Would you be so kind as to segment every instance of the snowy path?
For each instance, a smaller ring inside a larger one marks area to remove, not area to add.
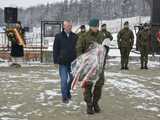
[[[105,75],[106,81],[104,86],[102,100],[99,102],[102,107],[102,113],[91,116],[86,115],[85,110],[85,103],[84,105],[82,94],[80,89],[73,93],[73,100],[69,104],[65,105],[61,103],[60,85],[59,83],[57,70],[51,65],[43,66],[45,65],[37,66],[28,66],[21,68],[17,68],[1,67],[0,70],[0,120],[98,120],[96,119],[103,120],[160,120],[160,75],[159,73],[160,67],[159,63],[153,62],[149,62],[150,70],[139,70],[139,63],[132,61],[130,65],[130,71],[119,71],[119,58],[107,60],[108,65],[107,66]]]

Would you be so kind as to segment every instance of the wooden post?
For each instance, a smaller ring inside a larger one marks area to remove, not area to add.
[[[160,24],[160,0],[152,0],[152,9],[151,22],[153,24]]]

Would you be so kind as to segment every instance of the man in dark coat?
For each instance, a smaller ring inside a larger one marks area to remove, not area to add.
[[[71,63],[76,57],[76,44],[78,37],[78,36],[71,31],[72,27],[72,23],[69,21],[64,21],[64,30],[56,35],[55,38],[53,49],[53,53],[54,63],[59,65],[59,73],[61,81],[61,88],[62,98],[62,102],[67,103],[68,103],[71,98],[70,89],[71,89],[71,85],[73,78],[71,74]]]

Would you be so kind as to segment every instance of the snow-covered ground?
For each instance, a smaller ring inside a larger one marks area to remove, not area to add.
[[[149,70],[140,70],[140,65],[139,61],[130,61],[129,68],[131,69],[128,71],[120,71],[120,59],[121,58],[117,57],[112,59],[107,60],[107,64],[105,74],[106,81],[103,90],[102,100],[101,98],[100,104],[102,108],[102,113],[91,116],[86,115],[85,110],[86,109],[85,104],[83,101],[82,92],[80,88],[72,92],[72,101],[68,104],[62,104],[61,101],[60,82],[58,76],[58,70],[52,65],[25,65],[24,67],[20,68],[1,67],[0,70],[0,120],[64,120],[123,120],[160,120],[160,77],[159,70],[160,66],[159,62],[149,61]]]
[[[102,98],[100,104],[102,107],[102,112],[93,116],[87,116],[85,112],[86,107],[83,101],[82,92],[80,88],[76,91],[72,92],[73,97],[71,102],[66,105],[61,103],[60,82],[58,76],[58,70],[52,65],[45,65],[37,63],[31,64],[23,64],[21,68],[12,68],[8,67],[10,63],[1,59],[0,60],[0,120],[98,120],[96,119],[103,120],[160,120],[160,76],[159,72],[160,66],[160,61],[149,61],[149,70],[140,70],[140,61],[132,59],[129,65],[130,71],[120,71],[120,54],[118,49],[110,49],[109,54],[112,59],[107,60],[105,75],[106,80],[104,86]],[[115,19],[117,20],[106,21],[102,21],[102,23],[106,23],[108,28],[113,34],[114,39],[111,43],[111,48],[117,48],[117,32],[121,27],[121,19]],[[127,20],[131,23],[131,27],[133,30],[133,25],[137,25],[140,20],[138,16],[133,18],[129,18],[123,19],[123,22]],[[37,38],[36,42],[40,41],[39,34],[40,28],[34,30],[36,34],[31,33],[26,37],[34,36]],[[45,42],[46,41],[51,41],[45,43],[49,45],[48,50],[52,50],[53,38],[46,38]],[[143,22],[149,22],[149,17],[142,17],[141,20]],[[131,52],[131,56],[137,57],[140,55],[134,52]],[[79,26],[78,25],[73,27],[73,31],[76,31]]]

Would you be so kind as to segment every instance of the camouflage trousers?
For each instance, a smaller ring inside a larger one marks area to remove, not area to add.
[[[120,47],[121,60],[121,67],[123,68],[128,67],[129,57],[129,56],[131,49],[130,47],[122,47],[121,49]]]
[[[103,74],[100,78],[96,83],[93,89],[93,82],[87,82],[84,88],[85,88],[85,90],[83,94],[84,96],[84,100],[87,104],[88,105],[92,106],[94,102],[98,103],[99,99],[100,100],[102,92],[102,88],[104,84],[104,72]]]
[[[143,67],[147,65],[148,61],[149,48],[146,46],[141,46],[140,49],[141,58],[140,56],[141,64],[142,68]]]

